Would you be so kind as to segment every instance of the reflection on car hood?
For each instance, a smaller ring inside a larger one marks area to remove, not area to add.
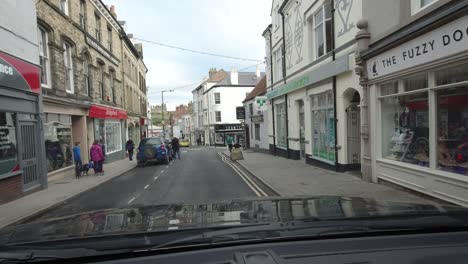
[[[23,242],[42,241],[89,236],[122,234],[164,231],[170,230],[215,227],[230,225],[238,225],[280,222],[313,218],[330,219],[358,217],[378,216],[424,212],[442,212],[460,209],[460,207],[422,204],[398,203],[377,201],[369,199],[342,197],[295,197],[293,198],[278,198],[244,199],[220,202],[200,203],[181,203],[108,209],[88,212],[36,222],[8,227],[0,231],[0,245]]]

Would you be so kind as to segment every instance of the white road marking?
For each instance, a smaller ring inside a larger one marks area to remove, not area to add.
[[[169,166],[166,166],[166,168],[169,168]]]
[[[128,202],[128,204],[132,203],[135,199],[135,197],[132,197]]]
[[[171,219],[173,220],[169,220],[169,224],[172,224],[170,225],[175,224],[179,224],[180,222],[180,220],[178,219]]]
[[[171,226],[167,228],[169,229],[167,230],[176,230],[180,228],[176,226]]]
[[[223,162],[227,163],[227,164],[233,168],[233,169],[243,180],[254,192],[257,196],[261,197],[265,197],[268,196],[258,185],[239,169],[233,164],[229,161],[227,160],[226,156],[218,152],[218,155],[222,158]]]
[[[160,173],[164,173],[164,169],[163,171],[162,169]]]
[[[158,176],[154,177],[154,180],[157,180],[158,178]]]
[[[182,153],[187,153],[187,151],[182,151]]]
[[[150,185],[149,184],[145,186],[144,189],[147,189]]]

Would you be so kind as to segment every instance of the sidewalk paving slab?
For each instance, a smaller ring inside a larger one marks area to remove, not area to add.
[[[40,214],[63,202],[100,185],[136,167],[136,160],[130,161],[126,159],[104,164],[104,170],[105,172],[103,176],[95,176],[93,170],[91,169],[88,176],[85,175],[77,180],[72,169],[67,176],[51,179],[48,184],[48,188],[25,196],[5,204],[0,205],[0,228],[22,221]]]
[[[293,160],[248,150],[243,151],[244,160],[236,161],[244,168],[272,189],[282,196],[337,196],[371,198],[377,200],[389,202],[406,202],[432,204],[437,204],[437,202],[400,190],[380,184],[366,182],[350,173],[339,173],[310,165],[298,160]]]

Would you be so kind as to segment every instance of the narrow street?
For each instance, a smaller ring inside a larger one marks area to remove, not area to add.
[[[184,202],[223,201],[233,199],[275,195],[274,193],[261,183],[252,178],[247,179],[246,171],[242,175],[232,168],[228,163],[224,162],[220,153],[226,148],[200,147],[181,148],[181,160],[174,160],[168,165],[158,164],[148,165],[144,167],[138,167],[122,175],[76,197],[54,208],[35,218],[28,220],[30,222],[38,220],[75,214],[82,212],[111,208]],[[94,175],[84,177],[95,177]]]

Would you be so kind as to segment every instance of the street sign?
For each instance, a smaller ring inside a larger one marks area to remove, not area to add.
[[[236,107],[236,118],[239,120],[244,120],[245,118],[245,109],[242,105],[241,107]]]

